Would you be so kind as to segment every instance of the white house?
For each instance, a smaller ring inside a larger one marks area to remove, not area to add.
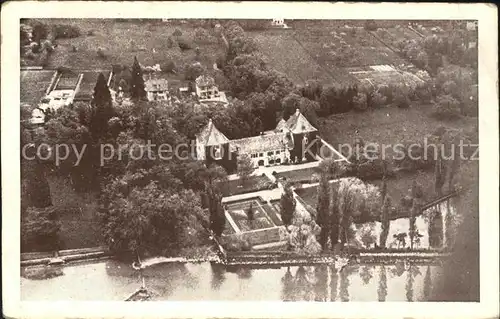
[[[273,18],[271,22],[271,26],[278,28],[288,28],[288,27],[285,22],[283,18]]]
[[[212,77],[205,75],[200,75],[195,81],[195,91],[199,101],[202,103],[213,102],[218,102],[227,103],[227,99],[224,92],[220,92],[216,84],[215,85],[215,81]]]
[[[148,101],[161,101],[168,100],[169,96],[168,87],[168,83],[167,79],[153,78],[146,79],[144,84],[145,86],[145,90],[147,94]]]

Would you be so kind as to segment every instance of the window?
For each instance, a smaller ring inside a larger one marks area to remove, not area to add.
[[[263,157],[263,153],[259,153],[259,157]]]
[[[280,154],[280,150],[276,150],[275,153],[276,154]]]
[[[275,162],[276,164],[280,164],[281,163],[281,159],[279,158],[277,158]]]
[[[271,151],[267,153],[268,156],[272,156],[273,155],[273,151]]]
[[[219,145],[217,145],[213,147],[214,157],[214,159],[218,160],[223,158],[222,157],[221,146]]]

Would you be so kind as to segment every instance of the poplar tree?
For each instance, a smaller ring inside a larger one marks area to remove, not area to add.
[[[390,220],[389,216],[391,207],[392,206],[391,199],[388,195],[384,201],[384,203],[382,207],[381,225],[382,231],[380,237],[380,242],[379,244],[381,248],[385,248],[390,226]]]
[[[329,217],[330,205],[330,190],[328,177],[327,172],[323,172],[321,176],[320,182],[318,190],[317,217],[317,223],[321,228],[321,230],[319,238],[319,242],[324,250],[326,248],[330,231],[331,230]]]
[[[285,226],[289,226],[291,224],[295,210],[296,206],[296,201],[294,197],[293,196],[293,192],[290,186],[286,184],[285,189],[285,190],[281,198],[280,203],[281,208],[280,211],[282,220]]]
[[[113,117],[114,113],[111,96],[104,74],[100,73],[97,80],[94,90],[93,98],[91,104],[92,108],[90,124],[90,129],[92,136],[96,139],[102,137],[106,134],[108,126],[108,122],[111,117]]]
[[[141,100],[146,98],[146,93],[144,83],[144,81],[141,68],[137,59],[137,57],[134,57],[134,62],[132,68],[132,75],[131,79],[130,92],[132,99],[137,100]]]

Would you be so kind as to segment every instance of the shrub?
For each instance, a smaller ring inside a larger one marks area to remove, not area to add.
[[[55,39],[64,38],[75,38],[80,36],[81,35],[80,30],[78,27],[70,25],[60,24],[55,26],[54,27],[53,31],[54,33]]]
[[[172,34],[173,36],[178,37],[182,36],[182,33],[177,27]]]
[[[433,116],[438,119],[442,120],[447,119],[455,119],[460,117],[460,104],[455,98],[450,95],[442,95],[437,98],[436,104],[434,102],[434,111]]]
[[[98,47],[97,53],[98,57],[102,59],[106,59],[107,57],[107,53],[106,55],[105,49],[104,49],[100,47],[99,49]]]
[[[195,63],[190,65],[185,68],[185,79],[193,81],[194,80],[199,76],[205,72],[205,68],[199,63]]]
[[[187,39],[183,38],[179,38],[177,41],[179,47],[182,51],[186,51],[189,50],[193,48],[192,45]]]
[[[200,28],[196,28],[194,33],[195,41],[198,42],[205,42],[209,40],[209,34],[206,29]]]
[[[365,30],[372,31],[376,31],[378,28],[378,26],[375,20],[367,20],[364,26]]]
[[[176,66],[173,60],[169,60],[169,61],[162,66],[161,65],[161,69],[163,72],[170,73],[174,73],[176,69]]]
[[[396,93],[393,98],[393,104],[398,107],[401,108],[409,108],[410,104],[410,100],[408,95],[404,93],[400,92],[396,92]]]
[[[357,95],[353,97],[353,102],[354,110],[359,111],[366,111],[368,107],[367,99],[367,95],[364,93],[358,93]]]
[[[47,51],[48,52],[52,52],[53,50],[53,45],[51,41],[49,40],[45,40],[41,42],[41,46],[39,52]]]
[[[373,92],[371,95],[370,102],[370,107],[378,108],[379,107],[385,106],[387,101],[387,97],[383,96],[381,93],[377,92]]]
[[[172,37],[169,36],[167,39],[167,46],[168,48],[172,48],[175,44],[175,42],[172,38]]]
[[[95,35],[95,31],[94,30],[90,30],[87,32],[87,36],[94,36]]]
[[[394,164],[401,169],[407,171],[415,171],[421,169],[428,169],[434,167],[435,160],[434,159],[434,147],[431,145],[427,145],[427,152],[424,148],[424,144],[420,143],[406,143],[401,150],[400,155],[394,157]]]
[[[58,219],[58,213],[52,205],[46,208],[37,208],[31,207],[27,209],[26,214],[22,219],[21,228],[23,250],[39,250],[48,251],[60,248],[59,247],[59,238],[58,236],[61,225]]]

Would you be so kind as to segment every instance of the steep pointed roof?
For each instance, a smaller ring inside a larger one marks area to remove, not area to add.
[[[278,123],[275,130],[277,131],[281,131],[286,128],[287,128],[287,125],[285,120],[283,119],[281,119]]]
[[[297,109],[295,114],[291,116],[290,117],[287,121],[287,125],[289,129],[293,134],[297,134],[313,132],[317,131],[317,130],[314,126],[310,124],[308,120],[301,114],[299,109]]]
[[[199,143],[206,146],[213,146],[228,143],[229,139],[222,133],[216,128],[211,119],[210,118],[208,123],[201,131],[196,137],[198,143]]]

